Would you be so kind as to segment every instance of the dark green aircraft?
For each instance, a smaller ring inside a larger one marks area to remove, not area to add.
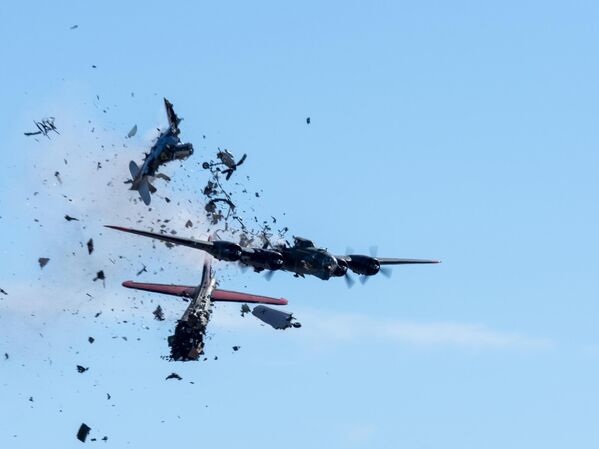
[[[394,265],[440,263],[436,260],[393,258],[385,258],[363,255],[346,255],[336,256],[322,248],[316,247],[312,241],[298,237],[294,237],[294,245],[274,245],[271,249],[263,248],[243,247],[233,242],[220,240],[210,241],[197,240],[115,226],[106,225],[109,228],[161,240],[172,244],[186,246],[204,251],[219,260],[237,262],[253,268],[257,272],[266,271],[273,272],[279,270],[293,272],[296,277],[303,277],[308,274],[326,280],[335,277],[345,277],[348,286],[353,285],[353,281],[349,276],[348,270],[362,276],[362,281],[380,272],[388,276],[390,275],[387,266]]]

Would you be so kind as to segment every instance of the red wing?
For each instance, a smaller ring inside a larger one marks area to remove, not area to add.
[[[122,285],[127,288],[159,293],[189,298],[193,297],[197,287],[190,286],[170,285],[161,284],[141,283],[130,281],[125,281]]]
[[[276,305],[287,305],[288,301],[283,298],[278,299],[274,298],[256,295],[242,293],[231,291],[215,289],[212,293],[212,300],[215,301],[238,302],[254,303],[258,303]]]

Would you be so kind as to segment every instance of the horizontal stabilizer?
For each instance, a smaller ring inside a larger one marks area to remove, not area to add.
[[[196,290],[196,287],[190,286],[171,285],[163,284],[141,283],[130,281],[125,281],[122,285],[127,288],[164,294],[188,298],[192,298]]]
[[[278,305],[287,305],[288,301],[283,298],[274,298],[256,295],[248,294],[225,290],[215,289],[212,293],[212,300],[215,301],[232,302],[255,303]]]

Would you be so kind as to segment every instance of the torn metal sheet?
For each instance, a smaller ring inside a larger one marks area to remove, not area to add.
[[[276,329],[286,329],[292,327],[298,328],[302,325],[298,322],[294,321],[295,319],[292,314],[279,310],[274,309],[263,305],[258,305],[252,310],[252,314],[259,319],[272,327]]]
[[[137,125],[135,124],[128,133],[127,136],[127,138],[131,138],[135,136],[137,132]]]
[[[91,429],[89,426],[84,423],[82,423],[77,433],[77,439],[81,441],[81,442],[85,442],[88,436]]]
[[[50,258],[40,257],[38,260],[38,261],[40,268],[44,268],[50,260]]]

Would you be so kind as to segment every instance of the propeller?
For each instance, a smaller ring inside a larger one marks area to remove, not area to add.
[[[347,271],[343,277],[347,286],[347,288],[351,288],[354,286],[355,282],[355,281],[351,275],[349,274],[349,270],[348,273]]]
[[[384,266],[382,267],[381,267],[379,272],[385,276],[385,277],[390,278],[392,274],[392,270],[390,267]]]
[[[266,271],[266,273],[264,275],[265,279],[270,282],[272,279],[274,275],[275,271],[269,270],[270,271]]]

